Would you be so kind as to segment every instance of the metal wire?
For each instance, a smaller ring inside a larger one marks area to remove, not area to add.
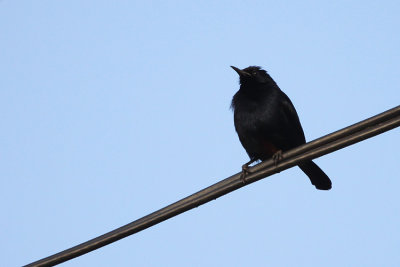
[[[400,106],[398,106],[393,108],[374,116],[349,126],[337,131],[314,140],[306,144],[293,149],[285,153],[286,157],[292,157],[299,154],[304,153],[316,147],[318,147],[334,141],[341,138],[345,137],[362,130],[393,118],[400,116]],[[271,162],[265,161],[253,167],[250,171],[257,171],[265,168],[271,165],[272,161]]]
[[[377,135],[394,128],[400,126],[400,105],[387,111],[365,120],[315,140],[299,147],[283,153],[283,159],[275,166],[273,160],[267,160],[249,169],[252,173],[246,177],[245,184],[240,177],[240,173],[231,176],[194,194],[161,209],[119,228],[88,241],[63,251],[27,265],[25,266],[52,266],[82,255],[138,232],[200,205],[210,201],[244,186],[276,173],[297,165],[304,161],[316,158]]]

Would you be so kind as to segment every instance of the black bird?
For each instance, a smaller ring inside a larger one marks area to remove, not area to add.
[[[239,74],[240,80],[240,89],[234,96],[232,100],[231,107],[234,112],[234,122],[236,131],[242,144],[251,160],[242,166],[244,178],[248,170],[249,165],[258,160],[263,161],[272,157],[276,163],[281,157],[282,152],[296,147],[305,143],[305,136],[296,111],[291,101],[285,93],[281,91],[276,83],[266,71],[257,66],[251,66],[242,70],[233,66],[230,66]],[[300,163],[299,167],[309,178],[314,186],[318,189],[323,190],[327,190],[331,189],[331,181],[327,175],[312,161]]]

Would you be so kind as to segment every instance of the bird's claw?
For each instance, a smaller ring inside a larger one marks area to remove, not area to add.
[[[246,179],[245,179],[248,174],[251,173],[252,173],[249,169],[249,165],[256,161],[256,159],[251,159],[251,160],[243,165],[242,166],[242,172],[240,176],[240,178],[243,184],[246,184],[247,183]]]
[[[274,162],[275,168],[278,165],[279,161],[283,159],[282,152],[282,150],[280,150],[276,152],[272,157],[272,158]]]
[[[243,184],[246,184],[246,179],[245,179],[248,174],[250,173],[248,164],[244,164],[243,166],[242,164],[242,172],[240,176],[240,178]]]

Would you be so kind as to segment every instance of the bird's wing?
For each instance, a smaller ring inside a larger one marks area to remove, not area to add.
[[[282,92],[284,96],[284,97],[281,98],[281,103],[283,114],[287,121],[288,130],[290,130],[286,132],[291,136],[287,136],[288,140],[293,140],[293,146],[297,146],[305,143],[305,136],[298,115],[294,106],[291,101],[287,96],[287,95]]]

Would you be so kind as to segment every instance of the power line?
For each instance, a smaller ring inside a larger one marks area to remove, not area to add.
[[[271,158],[249,169],[251,173],[247,176],[245,183],[241,178],[239,173],[231,176],[194,194],[139,219],[105,234],[58,253],[29,264],[25,266],[52,266],[67,261],[114,242],[128,236],[150,227],[161,222],[219,197],[244,186],[276,173],[297,165],[304,161],[313,159],[340,149],[400,126],[400,105],[384,112],[338,131],[334,132],[291,150],[282,154],[283,158],[276,166]]]

